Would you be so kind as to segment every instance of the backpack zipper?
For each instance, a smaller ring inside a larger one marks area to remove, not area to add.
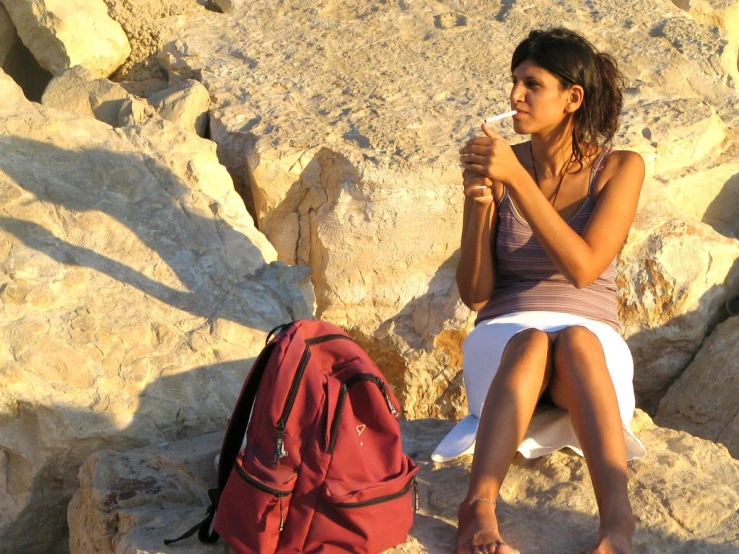
[[[234,467],[241,478],[245,480],[247,483],[261,491],[274,496],[277,497],[280,514],[279,530],[280,534],[284,528],[285,519],[284,514],[283,498],[292,494],[294,490],[286,491],[279,491],[263,484],[252,477],[240,466],[234,463]]]
[[[286,491],[280,491],[267,486],[250,476],[239,464],[235,464],[234,467],[239,475],[241,477],[248,483],[258,489],[279,498],[288,496],[292,494],[294,490]]]
[[[413,477],[405,487],[401,491],[380,497],[358,502],[351,502],[333,503],[334,506],[342,508],[360,508],[387,502],[401,497],[408,493],[413,488],[416,486],[416,477]]]
[[[369,373],[361,373],[349,379],[345,382],[347,386],[354,384],[361,381],[371,381],[375,383],[381,391],[386,401],[388,408],[394,417],[398,418],[399,414],[392,402],[384,382],[381,378]]]
[[[284,437],[287,420],[293,407],[302,378],[311,355],[310,350],[311,345],[338,339],[352,340],[350,337],[338,334],[329,334],[305,340],[306,347],[304,351],[293,379],[282,414],[276,425],[276,437],[273,464],[277,465],[280,459],[288,455],[284,441]]]
[[[329,443],[326,453],[331,454],[333,453],[338,432],[340,418],[347,393],[348,393],[348,387],[363,381],[369,381],[375,383],[381,391],[386,400],[387,405],[392,414],[397,418],[399,414],[393,405],[383,381],[378,377],[369,373],[362,373],[354,376],[342,383],[331,427]]]
[[[334,449],[338,431],[338,427],[346,396],[348,391],[347,384],[343,383],[341,386],[333,419],[330,434],[330,438],[327,453],[332,454]]]

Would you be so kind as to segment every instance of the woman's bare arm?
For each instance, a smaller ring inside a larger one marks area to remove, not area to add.
[[[460,256],[456,273],[456,280],[461,299],[471,310],[478,311],[487,303],[493,291],[495,278],[494,258],[492,248],[496,233],[497,209],[491,189],[484,193],[474,192],[474,188],[479,186],[474,179],[465,178],[465,198]],[[496,189],[502,189],[497,183]],[[496,190],[496,197],[500,192]]]
[[[645,171],[643,160],[639,154],[628,151],[616,151],[611,154],[604,176],[608,178],[601,190],[592,214],[581,237],[559,216],[527,173],[509,184],[509,192],[536,237],[554,264],[573,285],[579,288],[587,286],[597,278],[615,257],[622,246],[634,218]]]

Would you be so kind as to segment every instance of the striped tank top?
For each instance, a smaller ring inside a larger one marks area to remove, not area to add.
[[[564,312],[603,322],[619,332],[615,277],[615,258],[597,279],[585,288],[577,289],[560,273],[541,246],[528,225],[518,212],[506,191],[500,203],[496,240],[495,244],[496,270],[495,288],[488,302],[479,312],[475,324],[485,320],[520,311],[547,311]],[[581,235],[595,205],[594,184],[611,150],[603,151],[591,170],[588,195],[579,209],[567,222],[574,231]]]

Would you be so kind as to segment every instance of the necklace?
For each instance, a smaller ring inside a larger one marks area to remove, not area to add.
[[[534,175],[535,182],[538,188],[541,190],[539,180],[538,173],[536,169],[536,161],[534,157],[532,144],[529,142],[530,153]],[[563,181],[564,175],[564,170],[561,175],[558,183],[555,189],[552,199],[546,198],[554,208],[556,200]]]

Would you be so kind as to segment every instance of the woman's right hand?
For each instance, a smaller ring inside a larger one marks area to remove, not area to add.
[[[489,179],[467,169],[463,170],[463,183],[465,196],[472,198],[478,201],[483,201],[491,202],[493,198],[492,190],[493,182]]]

